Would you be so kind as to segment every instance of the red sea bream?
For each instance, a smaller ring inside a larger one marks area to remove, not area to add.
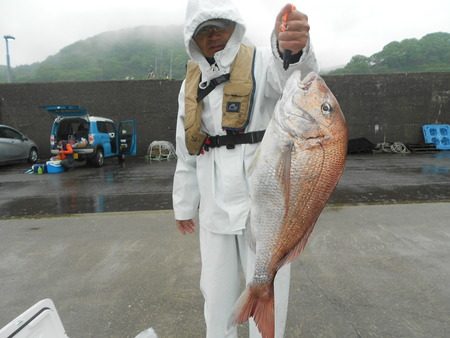
[[[264,338],[274,338],[274,295],[273,280],[281,266],[297,257],[304,248],[318,218],[343,173],[347,150],[348,131],[343,114],[336,99],[321,77],[314,73],[310,73],[302,80],[299,72],[291,74],[257,153],[251,174],[251,196],[252,200],[250,220],[251,234],[256,248],[256,263],[253,279],[237,302],[235,312],[231,320],[233,324],[242,323],[252,316]]]

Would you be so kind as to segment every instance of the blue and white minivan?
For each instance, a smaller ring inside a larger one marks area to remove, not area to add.
[[[63,141],[69,142],[72,146],[74,151],[74,159],[80,161],[85,161],[97,167],[103,166],[105,158],[117,157],[121,161],[125,160],[125,156],[135,156],[137,151],[136,138],[136,124],[134,120],[121,121],[117,123],[111,119],[97,116],[91,116],[85,108],[75,105],[52,105],[41,107],[55,117],[51,131],[50,139],[51,153],[55,155],[58,154],[58,145]]]

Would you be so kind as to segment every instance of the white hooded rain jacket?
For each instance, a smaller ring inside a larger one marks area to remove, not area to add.
[[[184,93],[185,83],[183,83],[179,95],[179,105],[176,138],[178,160],[174,179],[173,194],[173,204],[176,220],[194,219],[199,210],[199,220],[200,226],[214,233],[223,234],[241,234],[245,228],[250,206],[248,171],[258,144],[237,145],[233,150],[223,147],[213,148],[201,155],[195,156],[189,155],[185,145],[184,119],[185,113],[185,98]],[[244,38],[246,28],[240,15],[230,0],[198,0],[189,2],[184,32],[185,46],[190,57],[199,64],[202,75],[201,84],[206,85],[212,79],[229,72],[232,63]],[[282,61],[277,50],[275,33],[271,35],[271,49],[256,48],[254,75],[255,81],[255,95],[250,120],[245,132],[264,130],[269,122],[276,103],[281,94],[287,79],[292,72],[299,69],[304,76],[311,71],[318,71],[315,57],[309,42],[304,50],[299,62],[291,65],[287,71],[283,70]],[[236,27],[224,50],[217,52],[214,57],[217,64],[211,66],[203,56],[192,38],[193,32],[200,23],[215,18],[229,19],[236,22]],[[202,130],[210,136],[227,134],[221,127],[223,84],[216,87],[204,100],[204,110],[202,114]]]

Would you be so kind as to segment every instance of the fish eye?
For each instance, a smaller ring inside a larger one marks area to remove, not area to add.
[[[327,102],[325,103],[323,103],[321,107],[321,110],[324,115],[328,115],[331,114],[332,110],[333,110],[331,105]]]

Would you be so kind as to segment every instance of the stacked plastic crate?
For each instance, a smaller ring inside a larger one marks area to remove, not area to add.
[[[450,150],[450,125],[446,124],[428,124],[422,126],[425,143],[431,143],[435,145],[436,149],[443,150]]]

